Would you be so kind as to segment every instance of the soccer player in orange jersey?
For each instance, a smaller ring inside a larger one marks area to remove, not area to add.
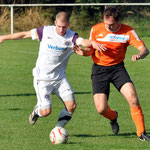
[[[90,39],[98,42],[101,44],[100,47],[101,50],[99,50],[92,48],[91,51],[84,53],[84,55],[88,56],[92,55],[92,58],[94,62],[92,69],[92,83],[95,106],[98,113],[110,120],[111,125],[113,133],[118,134],[119,130],[119,126],[117,122],[118,112],[111,109],[108,105],[108,101],[110,90],[110,83],[112,83],[116,88],[124,97],[127,101],[129,105],[131,111],[131,115],[136,127],[137,131],[137,135],[141,141],[146,141],[144,140],[150,141],[150,136],[146,132],[144,122],[144,117],[142,111],[136,92],[134,85],[127,72],[124,66],[124,62],[123,62],[127,48],[130,45],[138,49],[139,53],[132,56],[132,61],[136,61],[145,58],[149,53],[149,51],[143,42],[138,36],[132,27],[120,23],[120,13],[116,7],[110,7],[106,8],[104,12],[104,23],[100,23],[93,26],[91,30]],[[79,47],[75,47],[74,50],[79,50]]]

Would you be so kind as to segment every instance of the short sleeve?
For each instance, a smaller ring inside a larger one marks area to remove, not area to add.
[[[136,30],[131,30],[130,33],[129,44],[136,48],[140,47],[138,46],[144,45],[143,41],[140,39],[135,31]]]
[[[32,40],[37,40],[37,29],[32,29],[31,32]]]
[[[41,41],[43,36],[43,28],[45,27],[39,27],[41,28],[33,29],[31,30],[32,38],[32,40],[37,40]]]
[[[75,46],[76,42],[76,41],[79,36],[76,32],[73,37],[72,41],[74,44]]]

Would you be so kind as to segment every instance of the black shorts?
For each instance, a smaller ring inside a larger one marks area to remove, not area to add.
[[[118,64],[117,65],[109,66],[102,66],[95,64],[94,63],[92,69],[92,73],[91,77],[92,81],[93,95],[99,93],[104,93],[107,95],[107,99],[109,97],[110,87],[110,83],[112,83],[120,92],[121,86],[128,82],[132,82],[124,66],[124,63],[122,62]]]

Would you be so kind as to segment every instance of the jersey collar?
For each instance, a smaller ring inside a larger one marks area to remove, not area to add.
[[[105,27],[109,32],[118,32],[120,30],[121,26],[121,24],[119,24],[119,26],[117,30],[116,31],[112,31],[107,28],[105,24]]]

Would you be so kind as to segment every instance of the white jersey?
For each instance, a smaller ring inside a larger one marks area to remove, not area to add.
[[[33,76],[36,77],[37,80],[42,80],[49,81],[58,80],[64,77],[65,77],[65,73],[69,58],[71,55],[73,51],[72,48],[75,43],[76,39],[78,38],[78,34],[68,29],[66,30],[66,34],[63,36],[58,35],[56,32],[56,26],[45,26],[40,28],[34,29],[31,30],[33,40],[40,40],[40,45],[38,58],[36,63],[36,67],[33,70]]]

